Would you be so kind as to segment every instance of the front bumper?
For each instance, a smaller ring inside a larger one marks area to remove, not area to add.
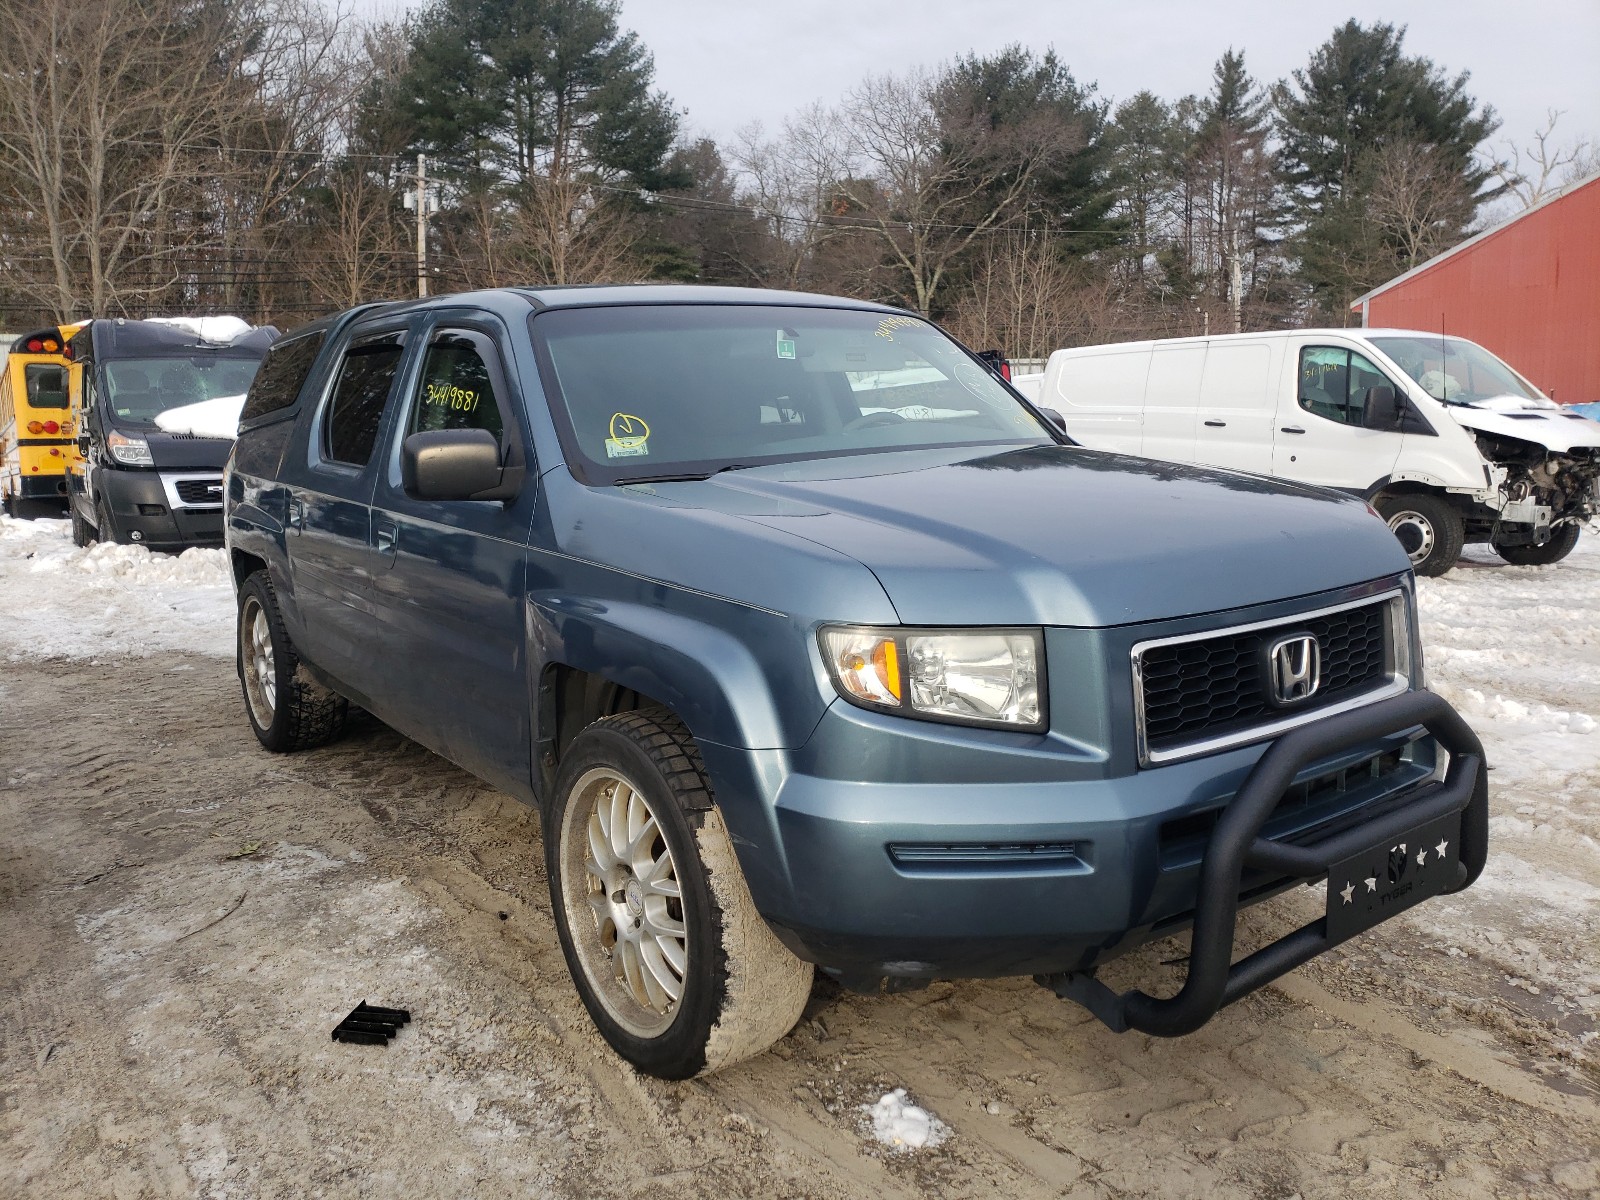
[[[220,492],[221,470],[156,471],[101,468],[93,478],[99,495],[108,504],[115,526],[123,538],[156,550],[179,550],[193,546],[221,546],[224,541],[224,526]],[[178,481],[216,481],[219,491],[216,503],[187,504],[176,491]]]
[[[1486,862],[1488,823],[1486,764],[1479,739],[1451,707],[1431,692],[1415,692],[1288,733],[1271,746],[1221,817],[1209,841],[1202,866],[1185,983],[1177,995],[1162,1000],[1136,989],[1117,995],[1089,973],[1067,973],[1040,980],[1063,997],[1080,1002],[1115,1031],[1134,1029],[1157,1036],[1180,1036],[1198,1029],[1222,1008],[1310,960],[1361,929],[1339,929],[1330,915],[1313,921],[1233,964],[1232,955],[1241,884],[1248,867],[1303,881],[1327,875],[1330,893],[1336,884],[1330,871],[1343,862],[1394,853],[1386,848],[1397,842],[1402,873],[1409,867],[1405,837],[1416,829],[1453,829],[1457,854],[1453,878],[1440,889],[1446,893],[1461,891],[1477,879]],[[1296,845],[1261,837],[1262,827],[1292,780],[1307,762],[1410,724],[1421,724],[1451,756],[1445,777],[1364,818]],[[1394,905],[1376,919],[1387,919],[1410,905],[1397,887]]]
[[[1452,750],[1455,777],[1470,769],[1456,749],[1466,728],[1441,699],[1421,691],[1293,730],[1264,753],[1259,744],[1114,778],[1101,754],[1008,733],[943,728],[834,706],[803,751],[743,751],[702,746],[758,907],[790,949],[856,987],[935,978],[1080,974],[1150,939],[1180,931],[1196,919],[1200,898],[1214,892],[1217,871],[1231,879],[1228,935],[1236,908],[1290,886],[1306,873],[1276,860],[1241,858],[1237,868],[1217,857],[1219,844],[1238,840],[1239,812],[1249,812],[1249,833],[1283,849],[1317,838],[1336,822],[1366,830],[1369,816],[1435,793],[1435,737]]]

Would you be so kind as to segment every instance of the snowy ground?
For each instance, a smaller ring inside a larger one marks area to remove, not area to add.
[[[1419,581],[1420,605],[1430,685],[1457,706],[1483,739],[1492,771],[1493,806],[1489,865],[1473,890],[1417,909],[1413,919],[1457,953],[1476,956],[1499,972],[1506,984],[1547,1000],[1571,1035],[1565,1045],[1592,1065],[1600,1058],[1595,1029],[1600,1008],[1600,775],[1600,539],[1590,533],[1567,561],[1552,568],[1510,568],[1483,548],[1472,548],[1468,560],[1444,578]]]
[[[1491,863],[1473,890],[1426,904],[1291,975],[1179,1042],[1113,1034],[1026,980],[950,983],[905,996],[857,998],[820,983],[799,1027],[767,1056],[707,1080],[676,1086],[632,1077],[598,1041],[572,991],[551,926],[535,821],[528,811],[368,719],[326,750],[282,758],[260,752],[243,721],[231,661],[233,600],[220,550],[165,557],[136,547],[71,547],[66,522],[0,520],[0,1195],[387,1195],[1022,1196],[1368,1197],[1600,1194],[1600,1043],[1600,536],[1555,568],[1514,568],[1479,550],[1445,579],[1419,581],[1429,679],[1483,735],[1493,769]],[[361,998],[410,1006],[415,1022],[387,1049],[333,1046],[326,1031]],[[1111,983],[1170,989],[1181,946],[1163,942],[1115,964]],[[1246,914],[1257,933],[1315,915],[1320,897],[1303,888]]]
[[[115,660],[173,651],[232,656],[234,605],[223,549],[191,549],[178,556],[154,553],[142,547],[98,543],[82,550],[72,546],[68,520],[14,520],[0,515],[0,663],[66,658]]]

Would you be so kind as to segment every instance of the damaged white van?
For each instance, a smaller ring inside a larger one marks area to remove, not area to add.
[[[1421,575],[1441,575],[1455,564],[1464,542],[1488,543],[1511,564],[1549,564],[1571,553],[1583,523],[1600,509],[1600,423],[1564,410],[1490,352],[1468,340],[1415,331],[1325,328],[1139,342],[1057,350],[1042,373],[1013,380],[1024,395],[1061,414],[1071,437],[1089,447],[1175,461],[1212,465],[1322,485],[1365,497],[1386,518]]]

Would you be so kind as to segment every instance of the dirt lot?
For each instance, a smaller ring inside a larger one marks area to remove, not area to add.
[[[260,752],[243,718],[231,661],[201,654],[10,661],[0,680],[0,1196],[644,1196],[970,1196],[1443,1197],[1600,1195],[1600,1077],[1594,1065],[1597,775],[1569,706],[1600,712],[1600,656],[1591,613],[1546,701],[1492,718],[1491,754],[1518,760],[1497,770],[1495,856],[1481,889],[1427,906],[1234,1007],[1196,1036],[1174,1042],[1111,1033],[1029,981],[941,984],[911,995],[862,999],[819,982],[802,1024],[769,1055],[706,1080],[671,1085],[634,1076],[598,1041],[569,983],[552,927],[533,814],[368,718],[332,748],[289,758]],[[1511,658],[1464,617],[1436,636],[1429,665],[1469,712],[1488,712]],[[944,1145],[913,1154],[877,1144],[860,1109],[900,1085],[953,1129]],[[411,1008],[415,1021],[387,1049],[333,1044],[328,1030],[360,998]],[[1166,942],[1119,964],[1112,981],[1171,985],[1178,946]],[[1484,585],[1465,570],[1429,594],[1436,613],[1487,612]],[[1320,894],[1305,889],[1251,914],[1262,931],[1315,912]],[[1494,585],[1501,596],[1538,575],[1522,570]]]

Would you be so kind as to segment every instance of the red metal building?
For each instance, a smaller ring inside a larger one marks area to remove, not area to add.
[[[1366,326],[1439,331],[1476,341],[1502,358],[1552,398],[1567,404],[1600,402],[1600,174],[1574,184],[1532,208],[1468,240],[1359,298],[1352,306]]]

